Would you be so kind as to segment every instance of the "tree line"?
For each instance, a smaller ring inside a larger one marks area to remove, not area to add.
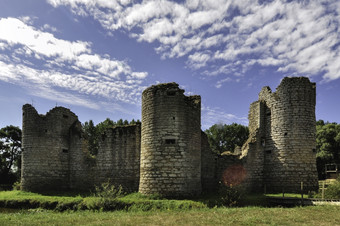
[[[20,179],[21,161],[21,155],[22,151],[21,146],[22,133],[20,128],[11,125],[0,129],[0,184],[12,184]],[[325,164],[340,164],[340,124],[327,122],[320,120],[316,122],[316,160],[319,178],[320,179],[325,179]],[[210,146],[212,151],[217,154],[221,154],[224,152],[233,152],[235,147],[243,145],[247,139],[249,134],[249,130],[247,126],[242,125],[235,123],[229,125],[225,124],[216,124],[204,131],[207,135]],[[87,140],[88,145],[88,149],[91,155],[96,155],[98,152],[100,135],[108,128],[112,128],[116,126],[126,126],[140,123],[140,121],[131,120],[131,121],[120,119],[115,121],[108,118],[95,126],[92,120],[90,120],[82,124],[85,139]]]

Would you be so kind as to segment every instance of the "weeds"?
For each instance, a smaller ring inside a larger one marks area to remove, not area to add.
[[[109,182],[102,183],[100,186],[95,186],[94,196],[103,199],[113,199],[124,196],[126,194],[123,190],[122,186],[120,185],[117,187]]]
[[[330,199],[340,199],[340,175],[335,182],[329,185],[325,191],[325,198]]]
[[[219,193],[220,197],[221,203],[223,206],[230,207],[238,205],[240,200],[242,199],[243,195],[242,187],[241,186],[225,185],[224,183],[220,183]]]

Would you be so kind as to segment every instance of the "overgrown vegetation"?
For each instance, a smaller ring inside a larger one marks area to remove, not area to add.
[[[316,141],[317,155],[316,153],[317,159],[317,167],[318,171],[319,179],[326,179],[325,170],[325,164],[336,164],[340,165],[340,124],[334,123],[325,122],[322,120],[316,121]]]
[[[223,124],[215,124],[205,131],[207,135],[210,146],[213,152],[220,154],[227,151],[233,153],[236,146],[242,146],[248,138],[249,132],[248,126],[244,126],[240,124],[234,123],[233,123],[229,125]]]
[[[327,199],[340,199],[340,176],[339,176],[336,181],[332,182],[325,190],[324,193],[324,198]],[[319,192],[316,197],[319,198],[323,197],[322,196],[322,191],[319,191]]]
[[[20,128],[10,125],[0,129],[0,184],[6,184],[10,187],[15,181],[19,180],[20,176],[21,162],[21,141],[22,133]]]

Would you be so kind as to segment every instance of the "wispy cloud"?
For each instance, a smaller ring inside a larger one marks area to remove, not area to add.
[[[288,1],[284,0],[266,1],[245,0],[241,1],[223,0],[206,1],[188,0],[183,3],[179,3],[166,0],[152,0],[135,3],[131,1],[108,1],[94,0],[90,1],[78,0],[47,0],[54,7],[67,4],[77,15],[91,15],[97,20],[110,32],[120,29],[127,29],[135,39],[141,42],[157,43],[158,47],[154,49],[164,58],[186,57],[188,67],[207,75],[218,75],[225,74],[229,76],[238,73],[242,75],[255,65],[268,66],[275,66],[278,71],[289,72],[310,76],[321,75],[326,82],[340,78],[340,16],[340,3],[336,0]]]
[[[141,84],[148,74],[144,72],[133,71],[126,62],[112,59],[108,56],[104,56],[94,53],[91,47],[92,43],[81,41],[71,41],[59,39],[52,34],[45,31],[50,26],[44,26],[44,30],[40,30],[29,24],[27,17],[24,21],[14,18],[2,18],[0,21],[0,50],[3,54],[0,51],[0,80],[19,84],[25,87],[33,87],[31,94],[58,101],[71,104],[89,106],[87,107],[98,109],[99,105],[88,100],[83,95],[87,95],[103,97],[109,100],[117,100],[126,103],[140,103],[140,94],[144,88]]]
[[[203,105],[202,106],[202,128],[203,130],[208,129],[211,125],[218,124],[226,124],[237,123],[241,124],[246,125],[248,124],[248,120],[247,117],[240,117],[233,114],[230,114],[225,112],[219,108],[214,108]]]

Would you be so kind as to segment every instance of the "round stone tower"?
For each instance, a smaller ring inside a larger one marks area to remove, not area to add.
[[[302,77],[295,77],[291,78],[285,77],[274,93],[267,87],[263,88],[259,95],[259,100],[265,103],[265,115],[264,113],[266,134],[263,138],[264,156],[264,182],[269,190],[278,191],[282,190],[296,192],[300,190],[302,181],[304,191],[317,190],[318,186],[318,181],[316,165],[316,136],[315,101],[316,92],[315,83],[311,83],[308,78]]]
[[[184,96],[184,90],[180,89],[176,83],[167,83],[149,87],[142,93],[142,120],[141,143],[140,176],[139,192],[146,194],[158,194],[168,197],[177,197],[194,196],[201,193],[201,130],[200,128],[201,100],[200,96]]]

